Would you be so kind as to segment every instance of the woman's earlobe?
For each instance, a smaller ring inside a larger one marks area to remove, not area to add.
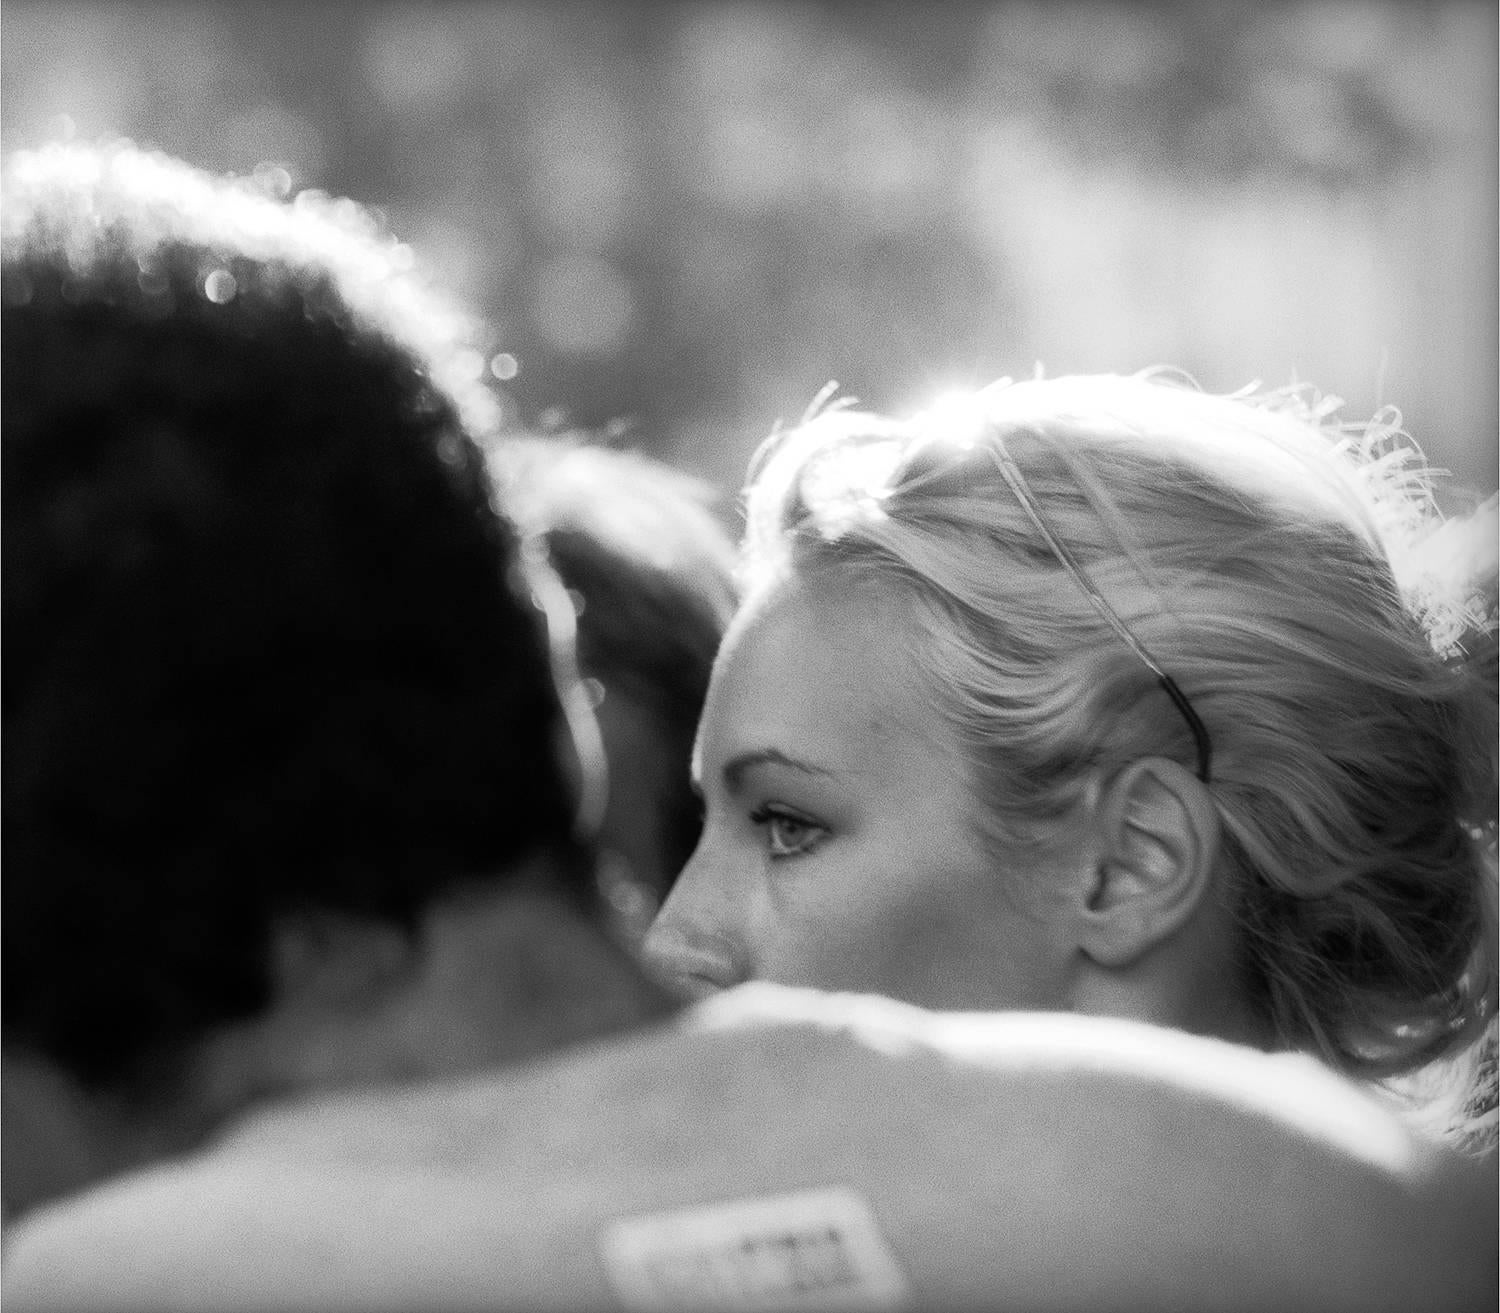
[[[1093,813],[1097,837],[1095,866],[1081,913],[1080,945],[1092,960],[1106,967],[1126,967],[1175,934],[1192,919],[1211,885],[1219,837],[1217,812],[1201,781],[1177,763],[1159,758],[1146,758],[1126,766],[1102,787]]]

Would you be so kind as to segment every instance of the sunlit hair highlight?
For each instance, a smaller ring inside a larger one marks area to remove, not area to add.
[[[387,338],[407,353],[458,411],[467,434],[484,441],[497,436],[502,419],[496,397],[483,383],[486,328],[473,313],[440,290],[416,265],[414,252],[386,229],[380,215],[359,203],[309,187],[284,203],[271,173],[229,177],[189,166],[169,155],[123,138],[102,143],[56,142],[7,156],[3,173],[7,204],[0,234],[8,248],[72,267],[76,301],[101,297],[140,305],[163,318],[175,312],[180,290],[165,268],[171,251],[199,251],[198,292],[206,300],[223,304],[233,300],[247,278],[264,284],[273,277],[312,300],[308,310],[350,319],[352,330]],[[31,294],[25,271],[11,268],[3,294],[8,304],[24,304]],[[133,256],[137,272],[134,286],[102,286],[124,263]],[[107,266],[99,256],[106,247],[111,253]]]
[[[1195,764],[1193,737],[1150,671],[1110,627],[1030,521],[994,459],[1002,446],[1057,534],[1119,617],[1195,707],[1213,743],[1213,796],[1226,834],[1222,861],[1242,932],[1244,985],[1283,1039],[1361,1077],[1393,1077],[1470,1048],[1495,1012],[1491,849],[1495,830],[1494,542],[1492,514],[1444,523],[1432,496],[1433,476],[1392,410],[1361,426],[1338,422],[1338,402],[1301,388],[1210,396],[1181,378],[1155,373],[1004,381],[903,422],[834,404],[767,442],[752,465],[742,572],[751,594],[789,575],[866,581],[904,596],[914,616],[905,641],[925,680],[925,695],[966,751],[983,831],[999,845],[1036,843],[1096,774],[1151,754]]]

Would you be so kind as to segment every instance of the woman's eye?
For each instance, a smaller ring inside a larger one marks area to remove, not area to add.
[[[751,821],[765,829],[768,854],[774,859],[796,856],[809,852],[824,836],[826,829],[815,822],[778,808],[764,807],[752,814]]]

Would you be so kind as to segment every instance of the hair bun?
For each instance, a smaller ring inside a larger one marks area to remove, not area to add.
[[[1500,592],[1500,494],[1494,494],[1469,512],[1440,521],[1407,551],[1402,588],[1415,603],[1435,649],[1446,657],[1468,662],[1482,673],[1487,661],[1493,671],[1497,602]]]

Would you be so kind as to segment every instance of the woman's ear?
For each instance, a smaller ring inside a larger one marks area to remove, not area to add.
[[[1165,758],[1153,757],[1132,762],[1101,787],[1094,808],[1096,863],[1084,893],[1084,905],[1080,910],[1079,945],[1101,967],[1126,967],[1183,927],[1210,892],[1219,845],[1219,818],[1211,796],[1196,776],[1182,766]]]

